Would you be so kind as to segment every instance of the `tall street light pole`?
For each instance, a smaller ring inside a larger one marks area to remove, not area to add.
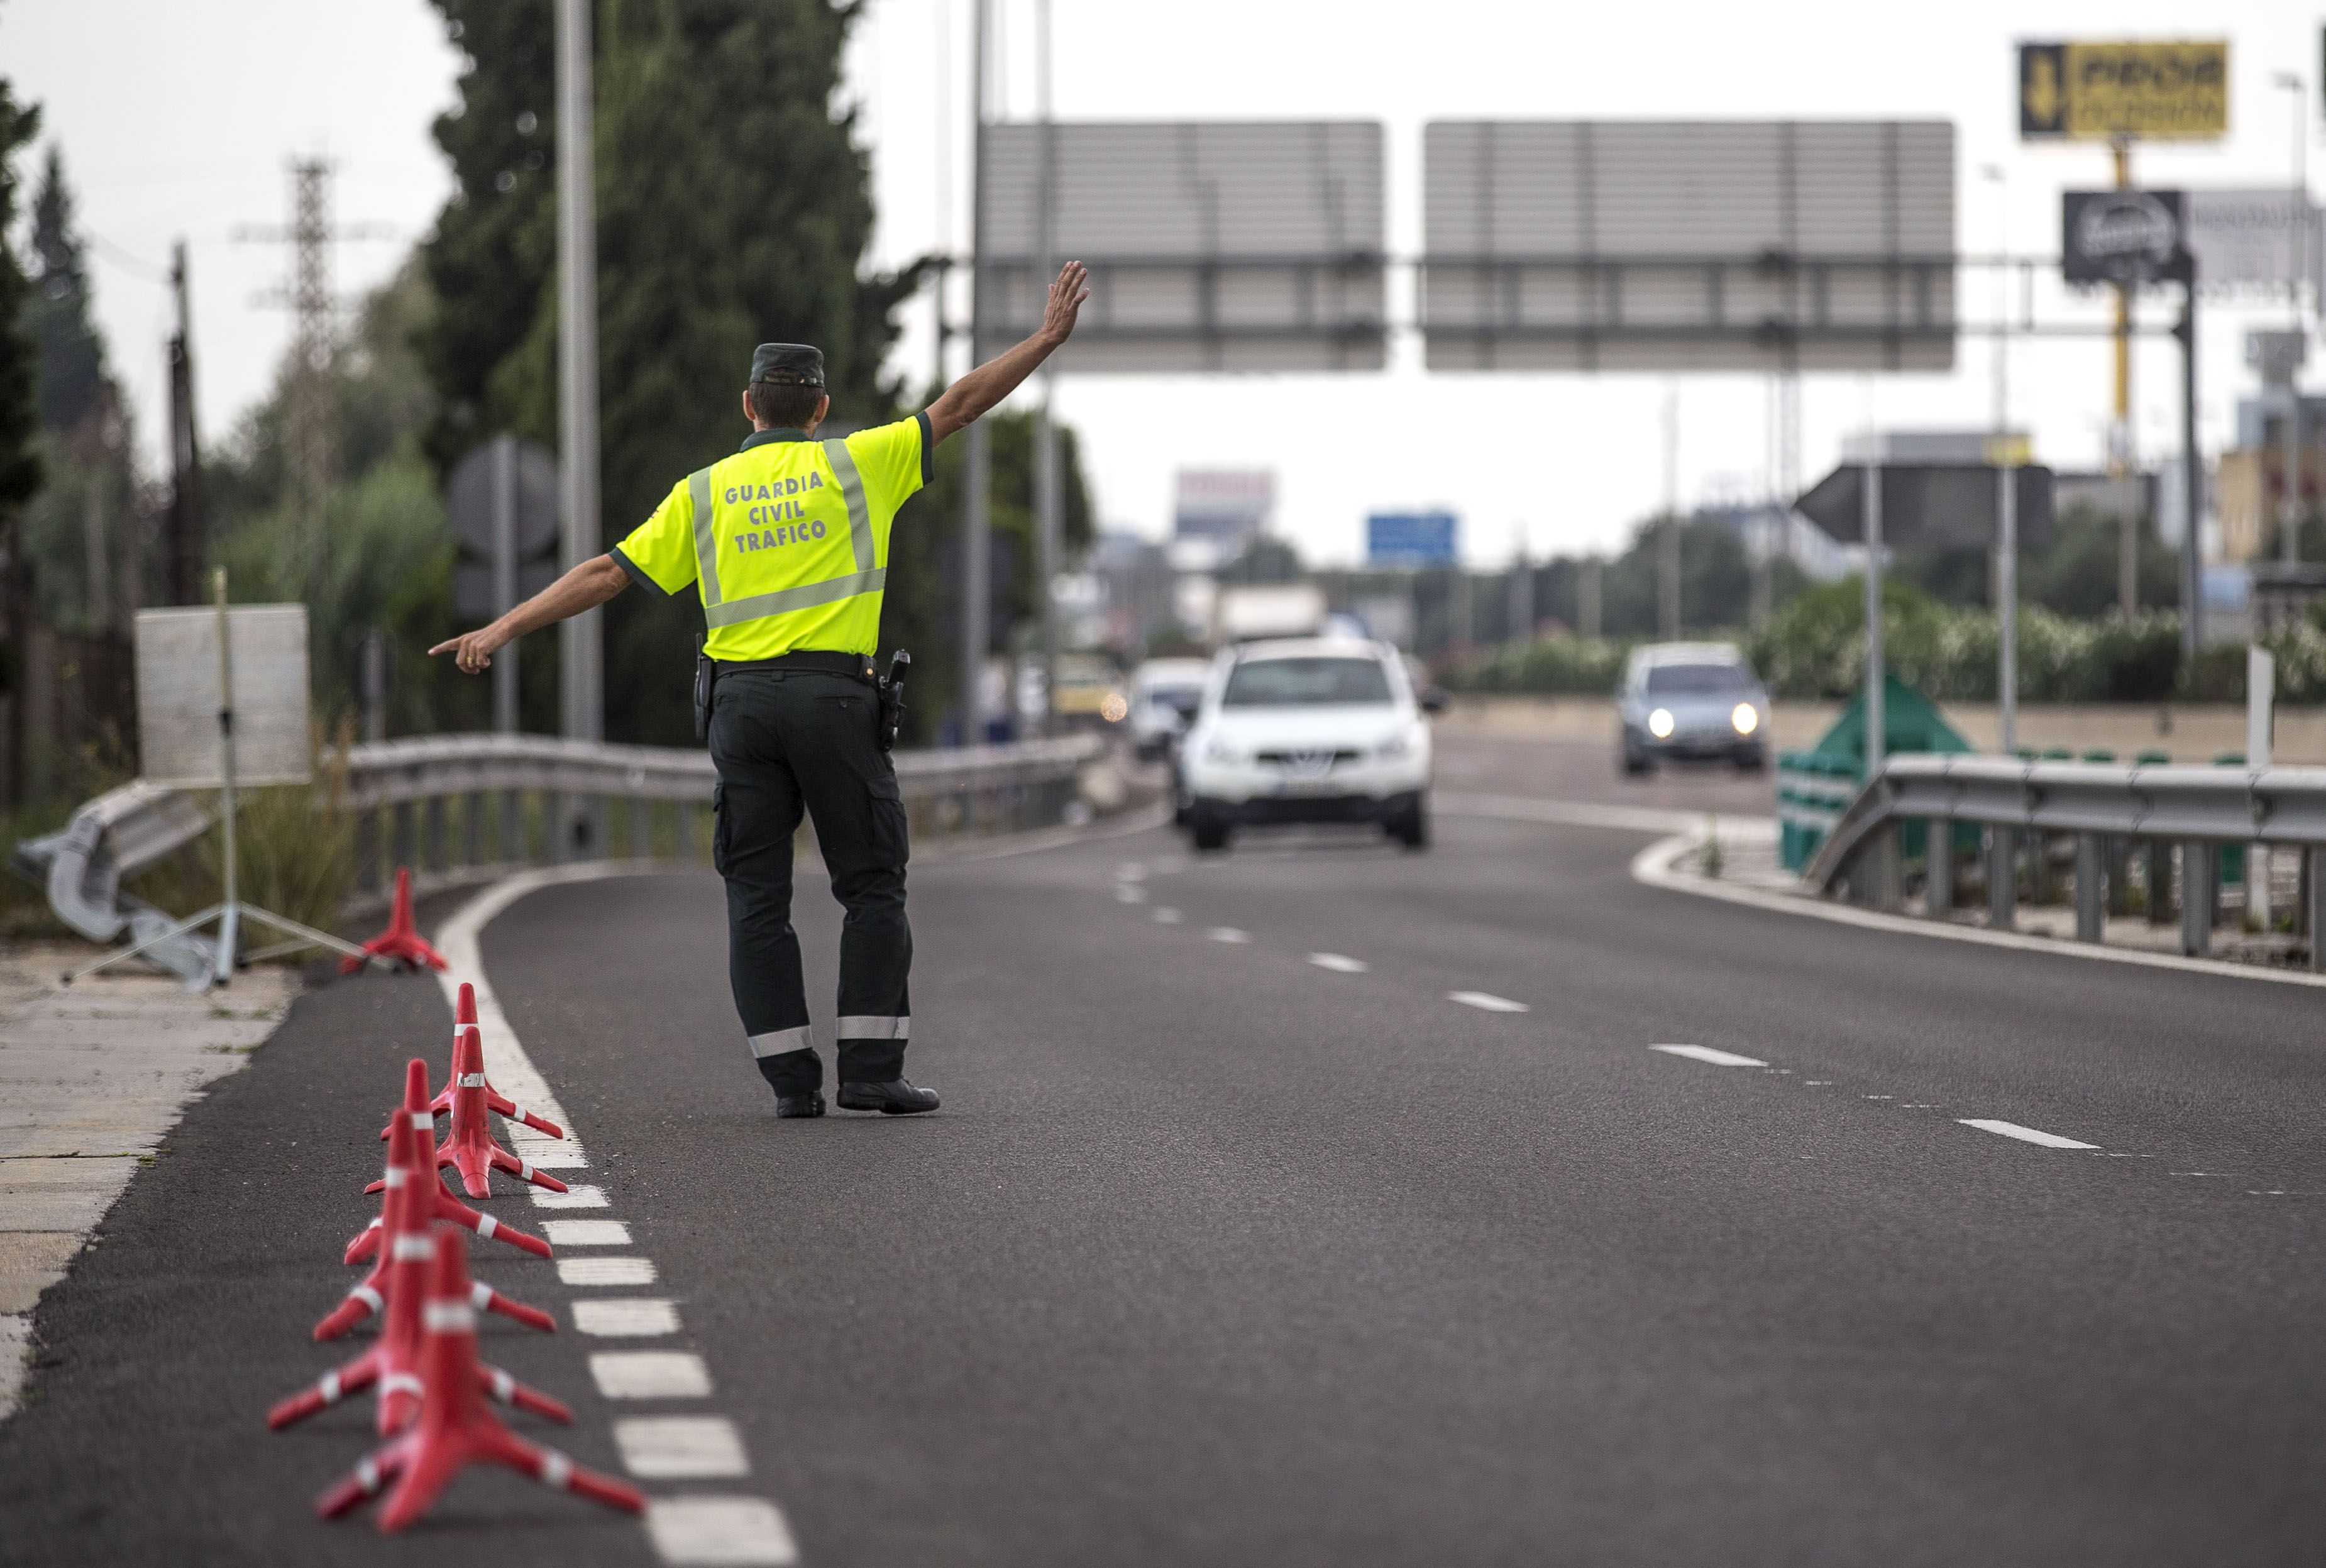
[[[960,742],[972,746],[982,740],[982,674],[989,644],[990,572],[989,566],[991,452],[989,422],[982,418],[970,424],[965,437],[961,563],[961,614]],[[972,368],[983,359],[990,302],[982,274],[982,247],[988,186],[985,161],[991,0],[977,0],[973,9],[972,77],[972,132],[970,360]]]
[[[555,20],[558,127],[558,209],[560,465],[562,499],[561,565],[570,571],[600,552],[600,482],[597,301],[595,258],[591,0],[558,0]],[[568,738],[595,742],[603,739],[601,611],[593,608],[560,623],[562,733]],[[563,821],[552,821],[561,838],[551,857],[561,860],[596,853],[595,802],[572,796]]]
[[[2293,181],[2288,227],[2287,280],[2292,331],[2297,343],[2306,341],[2301,293],[2310,229],[2306,174],[2306,84],[2297,73],[2276,73],[2274,84],[2289,92],[2293,145]],[[2289,369],[2284,386],[2283,493],[2280,503],[2281,559],[2290,566],[2299,560],[2299,534],[2302,517],[2303,424],[2297,367]]]

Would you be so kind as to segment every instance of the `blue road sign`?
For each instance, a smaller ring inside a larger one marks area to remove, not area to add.
[[[1367,517],[1368,564],[1375,567],[1449,565],[1456,561],[1457,517],[1447,510],[1416,513],[1372,513]]]

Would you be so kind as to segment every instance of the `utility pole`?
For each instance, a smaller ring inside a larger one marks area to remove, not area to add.
[[[2290,91],[2293,141],[2293,187],[2288,229],[2287,283],[2293,341],[2307,346],[2301,293],[2311,224],[2307,200],[2305,83],[2297,73],[2278,73],[2275,85]],[[2290,566],[2299,561],[2299,533],[2302,516],[2302,399],[2298,386],[2299,353],[2288,369],[2284,385],[2285,425],[2281,508],[2281,548],[2283,562]]]
[[[2134,446],[2130,408],[2131,363],[2131,313],[2136,279],[2128,278],[2115,285],[2114,371],[2112,416],[2108,443],[2107,469],[2110,479],[2120,481],[2134,471]],[[2131,140],[2120,135],[2111,142],[2117,190],[2131,189]]]
[[[562,568],[569,571],[600,553],[599,370],[594,205],[592,54],[591,0],[557,0],[555,35],[557,87],[560,467],[563,511],[560,552]],[[603,740],[602,612],[593,608],[560,623],[562,733],[569,739],[595,742]],[[570,795],[552,860],[594,854],[599,838],[595,799]]]
[[[982,673],[990,639],[989,495],[991,478],[990,429],[982,417],[967,427],[962,526],[960,743],[974,746],[982,740]],[[991,0],[975,0],[973,10],[972,76],[972,134],[970,357],[972,368],[983,359],[990,302],[982,274],[985,208],[988,195],[985,162]]]
[[[202,502],[200,451],[194,397],[186,245],[182,237],[173,245],[171,283],[175,309],[175,327],[167,347],[172,490],[166,515],[164,550],[165,592],[169,604],[183,606],[198,603],[201,594],[201,572],[207,557],[207,527]],[[136,582],[134,567],[130,578],[132,611],[135,609]]]
[[[389,231],[384,224],[332,225],[330,216],[331,165],[326,158],[290,158],[291,221],[284,227],[241,226],[234,238],[289,244],[292,248],[290,278],[285,287],[261,295],[261,303],[288,305],[294,318],[285,413],[286,475],[293,516],[301,539],[305,580],[311,590],[319,589],[328,577],[329,545],[325,512],[334,475],[332,368],[340,303],[331,288],[331,246],[336,240],[386,238]],[[176,268],[181,292],[180,320],[183,331],[182,255]],[[200,602],[204,589],[197,583],[183,602]],[[191,388],[186,407],[191,420]]]
[[[1036,425],[1037,569],[1043,702],[1039,733],[1048,737],[1056,729],[1058,630],[1053,591],[1059,569],[1062,541],[1062,492],[1053,406],[1056,379],[1055,372],[1046,368],[1042,378],[1042,396]],[[1040,131],[1039,205],[1035,286],[1044,290],[1055,272],[1056,184],[1055,126],[1052,116],[1051,0],[1037,0],[1038,113]]]
[[[1664,516],[1659,530],[1658,551],[1659,626],[1661,640],[1677,640],[1681,634],[1680,546],[1679,515],[1679,383],[1676,378],[1667,382],[1664,409]]]
[[[2182,348],[2182,476],[2184,490],[2184,523],[2182,555],[2182,649],[2184,668],[2189,667],[2203,645],[2204,625],[2201,534],[2204,481],[2199,448],[2197,410],[2197,303],[2198,283],[2194,257],[2185,258],[2185,293],[2182,317],[2173,333]]]

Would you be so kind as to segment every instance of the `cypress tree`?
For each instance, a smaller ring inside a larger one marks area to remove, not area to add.
[[[32,574],[25,550],[23,520],[24,505],[42,485],[42,467],[38,448],[38,349],[22,325],[29,289],[26,275],[7,239],[19,219],[20,198],[13,157],[38,133],[39,109],[17,105],[10,80],[0,77],[0,541],[5,547],[5,576],[0,576],[0,602],[6,615],[6,642],[0,649],[0,688],[14,694],[20,690],[23,644],[33,610]],[[10,704],[6,789],[10,804],[21,803],[25,796],[25,716],[22,702]]]
[[[70,431],[96,408],[105,390],[104,344],[89,319],[90,294],[83,244],[72,229],[72,201],[63,176],[60,151],[51,144],[33,204],[30,241],[34,271],[24,308],[24,321],[40,355],[39,401],[41,425],[51,431]]]

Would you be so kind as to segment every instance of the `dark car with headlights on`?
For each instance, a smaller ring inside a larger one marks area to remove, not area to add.
[[[1665,761],[1727,761],[1742,771],[1765,769],[1770,700],[1756,674],[1740,651],[1729,644],[1668,643],[1644,646],[1631,653],[1616,699],[1621,724],[1621,769],[1626,776],[1644,775]]]

